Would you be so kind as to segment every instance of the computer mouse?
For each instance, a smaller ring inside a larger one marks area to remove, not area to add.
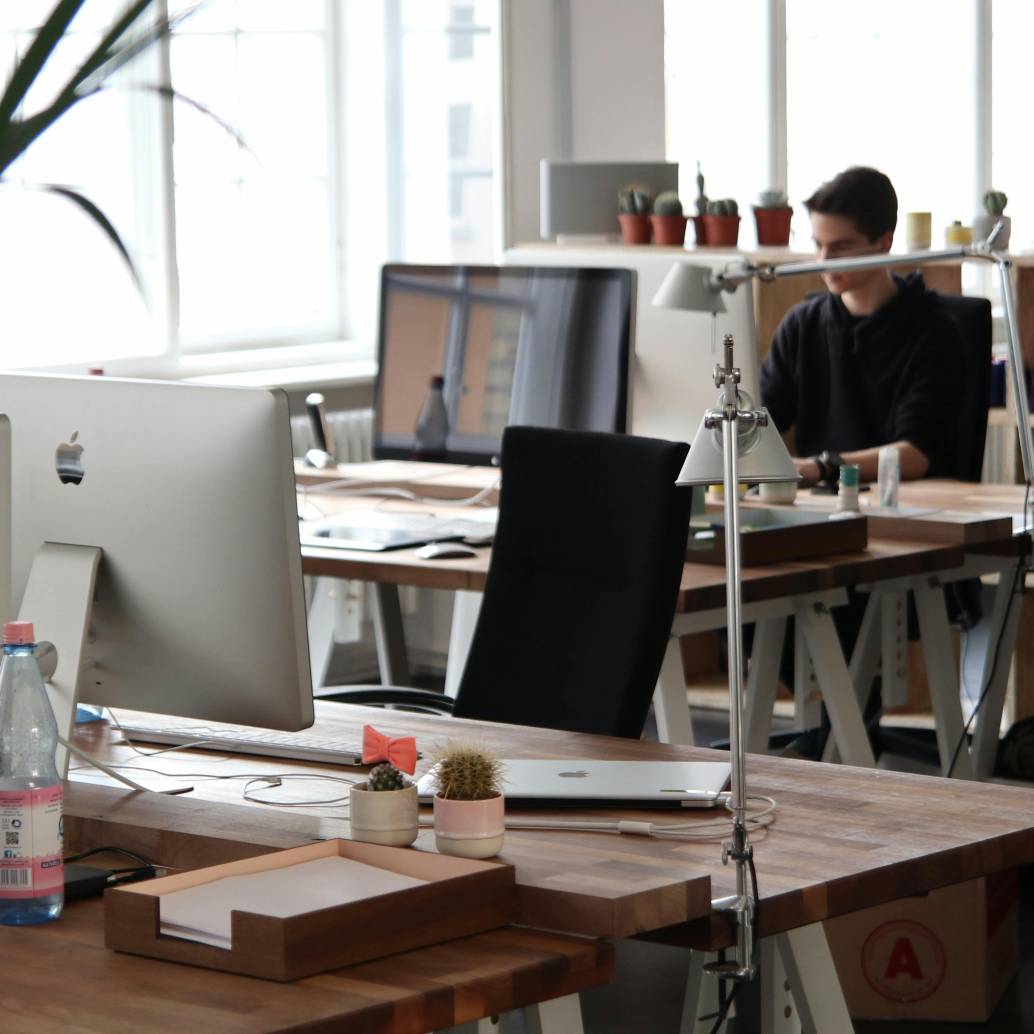
[[[439,542],[433,542],[419,548],[416,552],[417,557],[430,560],[443,559],[468,558],[477,556],[477,551],[464,543],[456,541],[443,541]]]

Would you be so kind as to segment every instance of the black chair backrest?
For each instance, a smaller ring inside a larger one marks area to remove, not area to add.
[[[684,444],[622,435],[511,426],[504,431],[501,456],[502,482],[499,517],[481,610],[454,708],[455,716],[581,732],[638,737],[645,721],[669,636],[685,555],[692,492],[674,484],[689,448]]]
[[[946,311],[954,318],[961,331],[963,346],[960,376],[963,387],[958,423],[958,441],[955,477],[965,481],[978,482],[981,478],[988,415],[992,353],[992,328],[991,305],[986,298],[941,294],[940,298]]]

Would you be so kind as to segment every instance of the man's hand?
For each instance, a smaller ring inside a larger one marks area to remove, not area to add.
[[[821,471],[817,462],[812,458],[794,458],[793,461],[798,474],[802,477],[801,486],[810,486],[818,483],[821,475]]]

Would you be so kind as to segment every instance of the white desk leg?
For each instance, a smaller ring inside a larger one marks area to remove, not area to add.
[[[372,584],[372,596],[374,607],[374,633],[382,684],[390,686],[407,686],[411,684],[407,657],[398,585],[377,582]]]
[[[757,621],[745,689],[745,713],[746,751],[753,753],[766,753],[779,677],[779,665],[782,654],[786,627],[786,617],[779,617]]]
[[[963,735],[964,724],[961,710],[959,676],[955,665],[943,588],[936,578],[917,579],[913,589],[933,708],[942,775],[947,775],[954,752]],[[952,770],[952,775],[964,778],[973,778],[972,762],[967,745],[963,743]]]
[[[1013,654],[1022,607],[1024,576],[1012,565],[1000,571],[998,585],[995,591],[986,650],[979,689],[987,694],[975,721],[972,753],[975,776],[979,779],[989,779],[995,766],[1011,658]]]
[[[691,949],[679,1034],[708,1034],[713,1026],[718,1007],[718,980],[704,973],[703,966],[714,959],[714,954]],[[711,1019],[701,1019],[705,1016],[711,1016]]]
[[[875,767],[875,758],[870,745],[852,682],[829,609],[823,604],[802,604],[795,611],[796,620],[815,670],[820,691],[828,711],[832,730],[840,755],[847,764],[866,767]]]
[[[695,744],[687,696],[686,685],[678,636],[669,635],[667,646],[653,696],[653,704],[659,741],[663,743],[690,745]]]
[[[881,658],[881,692],[883,708],[887,708],[904,705],[908,703],[907,603],[907,593],[902,590],[878,594],[881,604],[881,637],[882,641]]]
[[[564,997],[554,999],[524,1008],[527,1034],[583,1034],[582,1016],[578,994],[571,994]]]
[[[454,595],[453,612],[450,634],[444,690],[446,695],[455,699],[462,677],[477,621],[483,593],[464,590],[457,590]]]
[[[819,726],[821,718],[821,693],[818,686],[815,669],[807,648],[802,628],[799,623],[795,622],[794,642],[794,724],[797,729],[810,729]]]
[[[763,1019],[772,1021],[773,1025],[763,1024],[762,1034],[783,1034],[790,1031],[827,1032],[839,1034],[849,1034],[854,1030],[821,922],[772,937],[785,978],[767,992],[763,987]],[[789,983],[796,1009],[796,1016],[786,1018],[786,1004],[782,1000],[785,983]],[[792,1018],[797,1026],[776,1026],[777,1017],[772,1015],[776,1002],[781,1007],[778,1011],[778,1020],[785,1024]]]

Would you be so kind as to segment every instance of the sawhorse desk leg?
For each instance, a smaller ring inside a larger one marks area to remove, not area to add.
[[[563,997],[549,1000],[492,1018],[486,1018],[450,1028],[445,1034],[583,1034],[583,1028],[579,994],[571,994]]]
[[[850,1034],[854,1029],[822,925],[817,924],[763,938],[760,943],[760,971],[754,979],[760,981],[757,999],[752,1004],[746,999],[733,1005],[738,1016],[745,1019],[753,1005],[761,1014],[753,1017],[755,1023],[737,1024],[737,1029],[757,1030],[761,1034],[796,1034],[820,1032]],[[704,962],[713,956],[692,952],[680,1034],[706,1034],[713,1028],[716,1008],[715,979],[702,972]]]

